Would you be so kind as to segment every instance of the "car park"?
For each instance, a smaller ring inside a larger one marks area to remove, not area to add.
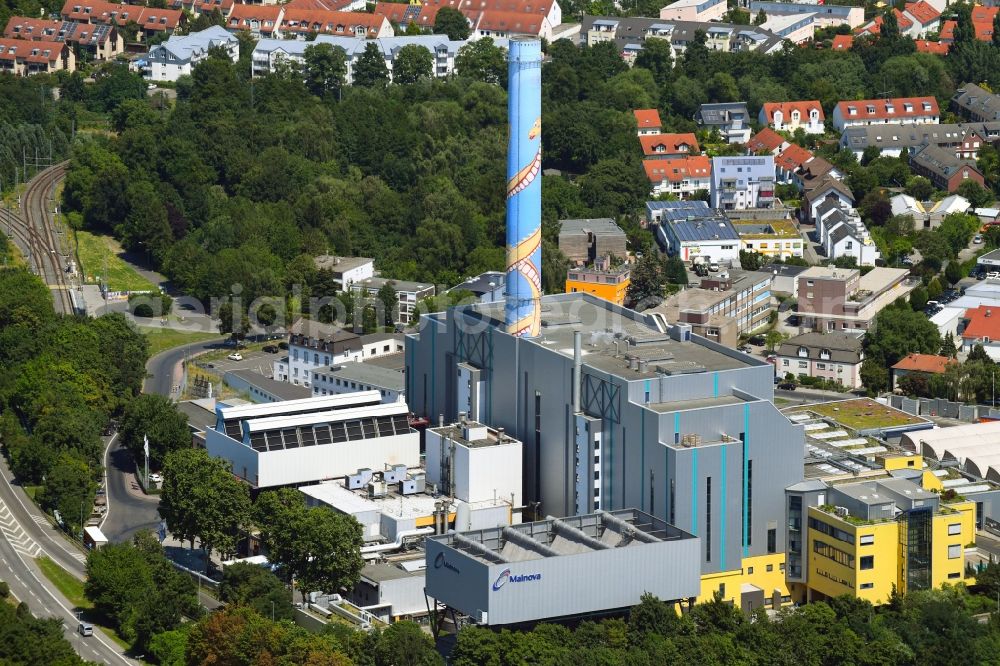
[[[227,356],[228,359],[232,361],[241,361],[243,360],[243,356],[239,353],[237,352],[233,352]]]

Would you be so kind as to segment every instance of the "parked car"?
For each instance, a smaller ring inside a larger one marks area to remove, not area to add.
[[[751,353],[752,349],[749,345],[745,344],[737,347],[737,350],[744,353]]]
[[[748,343],[755,346],[764,346],[765,342],[765,337],[762,335],[755,335],[749,338]]]
[[[162,475],[158,473],[150,473],[149,480],[154,483],[162,483],[163,479]]]
[[[234,361],[241,361],[243,360],[243,356],[241,354],[237,352],[233,352],[227,356],[228,359]]]
[[[716,262],[711,262],[709,265],[709,270],[712,272],[718,272],[720,269],[719,264]]]
[[[780,390],[792,391],[796,390],[796,384],[789,382],[784,382],[777,385]]]
[[[287,350],[288,348],[288,343],[285,341],[280,341],[278,345],[279,349],[283,350]]]
[[[983,243],[983,236],[980,234],[978,234],[974,236],[973,241],[974,244],[979,244]]]
[[[275,354],[279,352],[279,348],[275,345],[266,345],[261,349],[266,353],[270,353]]]

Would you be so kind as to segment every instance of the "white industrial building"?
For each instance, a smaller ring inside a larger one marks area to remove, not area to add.
[[[172,36],[163,43],[150,48],[144,69],[144,76],[147,80],[176,82],[181,75],[190,75],[194,66],[208,57],[211,48],[222,48],[233,62],[237,62],[239,58],[239,43],[237,37],[219,26],[213,26],[208,29],[182,36]]]
[[[210,455],[230,461],[233,473],[257,489],[301,484],[345,477],[361,468],[381,468],[386,465],[420,466],[419,434],[410,427],[406,403],[381,404],[381,395],[376,390],[353,393],[255,405],[229,406],[218,404],[216,408],[216,425],[205,430],[205,446]]]
[[[374,360],[366,362],[352,361],[313,371],[312,390],[313,395],[328,395],[375,390],[381,394],[383,403],[405,402],[405,380],[402,370],[402,353],[398,354],[399,368],[385,367]],[[377,361],[393,360],[391,356],[385,356]]]

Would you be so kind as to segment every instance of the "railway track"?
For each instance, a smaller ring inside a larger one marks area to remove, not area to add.
[[[69,162],[62,162],[39,172],[27,185],[21,200],[22,204],[20,212],[5,211],[4,216],[9,230],[23,250],[27,251],[31,267],[46,283],[52,290],[56,311],[66,314],[75,314],[75,309],[70,286],[66,278],[66,263],[54,226],[50,204],[56,184],[64,177]]]

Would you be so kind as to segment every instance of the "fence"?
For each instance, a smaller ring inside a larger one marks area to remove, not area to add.
[[[887,395],[889,405],[909,414],[927,417],[943,417],[973,423],[982,418],[1000,418],[1000,410],[986,405],[960,403],[938,398],[911,398],[895,395]]]

